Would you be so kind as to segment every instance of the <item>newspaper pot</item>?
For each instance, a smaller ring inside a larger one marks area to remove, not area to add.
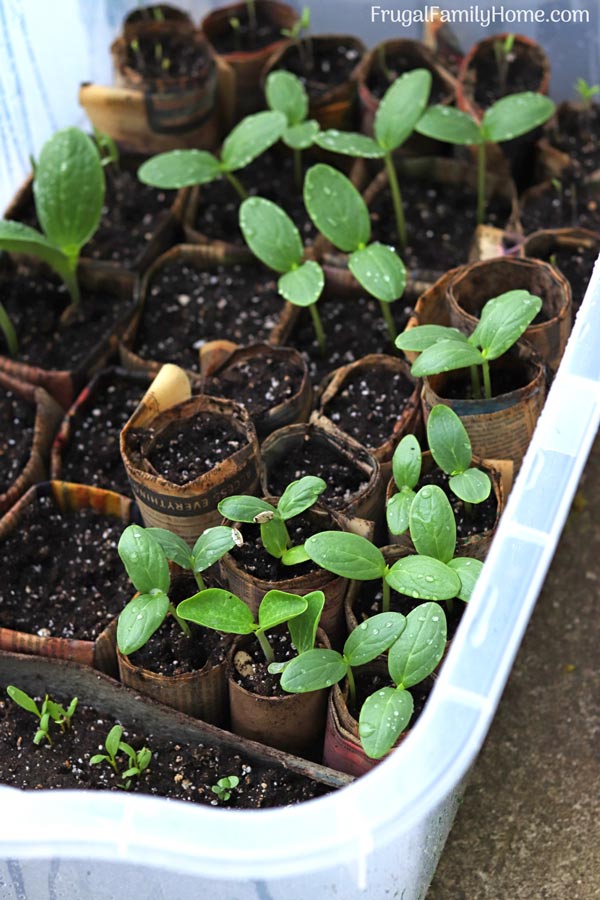
[[[201,395],[195,396],[152,414],[152,387],[121,433],[121,453],[145,526],[167,528],[192,544],[205,529],[220,522],[217,503],[225,497],[239,493],[254,494],[258,487],[259,449],[253,424],[244,407],[232,401]],[[169,429],[197,417],[206,417],[211,415],[225,417],[244,442],[239,449],[207,471],[186,484],[178,484],[170,481],[155,470],[148,458],[156,441]]]
[[[538,259],[551,263],[556,268],[561,270],[571,285],[573,315],[579,307],[583,299],[583,295],[573,283],[569,258],[575,263],[578,256],[584,253],[595,260],[600,252],[600,233],[580,228],[566,228],[562,229],[546,229],[533,233],[525,238],[520,248],[521,256]],[[581,279],[587,284],[587,272]],[[568,260],[562,263],[566,256]]]
[[[345,81],[334,85],[316,95],[310,89],[310,73],[305,71],[297,44],[292,41],[280,47],[269,59],[262,73],[261,83],[264,88],[268,75],[273,71],[280,69],[290,70],[308,82],[306,86],[309,94],[309,107],[308,118],[317,119],[322,129],[349,129],[353,127],[357,92],[357,86],[354,74]],[[341,45],[356,53],[358,60],[365,53],[365,44],[355,36],[340,34],[317,34],[309,38],[314,56],[327,58],[335,55]]]
[[[333,422],[328,407],[345,390],[347,383],[363,375],[379,372],[389,381],[396,375],[402,376],[412,387],[412,391],[405,399],[405,404],[398,418],[389,422],[388,435],[384,441],[373,447],[368,435],[368,421],[365,428],[366,438],[360,439],[356,434],[355,438],[379,461],[382,477],[386,481],[391,471],[391,461],[395,447],[404,435],[418,433],[421,427],[421,410],[420,399],[421,383],[411,375],[410,367],[404,359],[383,354],[370,354],[355,362],[337,369],[326,378],[322,384],[317,411],[313,415],[312,420],[340,432],[344,433],[340,426]]]
[[[560,272],[548,264],[536,259],[516,259],[504,257],[474,263],[465,267],[453,278],[448,287],[448,298],[451,325],[469,333],[476,327],[481,310],[487,300],[505,292],[517,289],[524,289],[542,298],[542,313],[544,320],[527,328],[523,336],[535,349],[551,371],[555,372],[558,367],[571,330],[572,321],[570,285]]]
[[[233,674],[237,654],[244,651],[256,639],[252,636],[242,636],[234,641],[228,657],[228,684],[231,722],[231,729],[235,734],[302,757],[320,758],[323,744],[328,692],[324,689],[303,694],[287,694],[283,696],[262,696],[248,690],[237,682]],[[330,648],[327,636],[319,629],[317,633],[317,646]]]
[[[235,17],[241,22],[247,21],[247,5],[243,2],[237,2],[214,10],[207,14],[201,22],[201,29],[212,47],[216,56],[230,68],[234,77],[234,90],[232,106],[236,120],[264,107],[264,99],[260,86],[261,71],[272,54],[288,41],[282,36],[262,47],[256,49],[219,51],[219,47],[231,32],[230,20]],[[278,0],[256,0],[255,8],[259,24],[262,20],[281,33],[281,29],[291,29],[298,19],[298,14],[291,6]]]
[[[11,483],[5,485],[0,497],[0,516],[4,514],[27,490],[31,485],[43,481],[47,475],[47,466],[50,447],[55,433],[64,411],[53,398],[42,388],[16,380],[0,371],[0,391],[5,392],[10,391],[28,405],[35,408],[33,435],[28,458],[23,468]],[[10,455],[10,449],[3,445],[2,454]]]
[[[125,527],[137,518],[131,499],[115,493],[88,486],[59,481],[51,481],[32,486],[0,521],[0,542],[18,528],[27,507],[39,497],[49,496],[57,507],[66,514],[85,509],[93,509],[98,513],[120,519]],[[111,623],[92,641],[24,633],[7,628],[0,628],[0,650],[45,656],[69,660],[93,667],[109,674],[116,674],[116,620]]]
[[[225,584],[231,592],[242,599],[256,616],[260,603],[267,592],[271,590],[278,590],[302,596],[320,589],[325,595],[325,604],[321,617],[320,626],[336,647],[343,641],[344,629],[344,618],[343,605],[348,586],[348,580],[320,568],[303,575],[294,575],[294,567],[289,567],[289,577],[283,580],[275,581],[264,580],[246,571],[237,561],[231,553],[226,553],[219,562],[219,571],[220,581]],[[320,531],[335,529],[346,530],[344,520],[338,515],[317,504],[302,515],[317,526],[315,530]],[[267,496],[267,501],[277,506],[277,499]],[[243,531],[244,525],[236,524]]]

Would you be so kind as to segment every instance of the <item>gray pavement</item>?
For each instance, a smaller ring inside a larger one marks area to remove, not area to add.
[[[587,466],[575,502],[485,746],[477,762],[427,900],[600,900],[600,441],[597,441]]]

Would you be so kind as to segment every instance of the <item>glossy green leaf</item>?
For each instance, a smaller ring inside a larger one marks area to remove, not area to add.
[[[377,691],[366,699],[361,709],[359,719],[359,735],[364,752],[369,758],[380,759],[392,748],[402,733],[407,727],[413,714],[414,703],[411,695],[408,691],[387,687]]]
[[[261,539],[264,549],[273,557],[280,559],[290,543],[290,537],[284,521],[278,514],[260,525]]]
[[[429,99],[432,81],[431,73],[425,69],[415,69],[402,75],[388,88],[377,109],[374,122],[374,134],[377,142],[385,151],[393,151],[402,145],[414,130],[425,110]]]
[[[436,105],[427,109],[417,124],[415,129],[418,133],[437,140],[456,145],[476,145],[483,142],[483,137],[481,129],[475,120],[468,114],[452,107]]]
[[[33,256],[47,263],[66,281],[70,270],[69,258],[58,248],[38,231],[19,222],[6,220],[0,222],[0,250],[4,250],[10,253],[19,253]]]
[[[367,244],[370,238],[371,228],[369,215],[365,202],[358,191],[347,177],[330,166],[323,164],[317,164],[307,171],[304,186],[304,200],[307,211],[316,228],[339,249],[345,252],[352,252]]]
[[[192,555],[190,548],[185,540],[172,532],[166,529],[154,527],[146,528],[146,533],[150,535],[160,545],[168,559],[185,569],[190,569],[192,565]]]
[[[325,278],[322,268],[317,262],[310,260],[305,262],[297,268],[281,276],[278,282],[278,291],[284,299],[296,306],[307,307],[317,302],[321,295],[325,285]]]
[[[36,702],[22,690],[14,686],[10,685],[6,689],[9,697],[19,706],[25,710],[35,715],[39,718],[40,716],[40,711]]]
[[[512,290],[491,299],[483,307],[479,323],[470,337],[470,342],[482,348],[482,356],[489,361],[498,358],[514,345],[538,314],[542,306],[542,299],[524,290]]]
[[[270,109],[285,114],[288,125],[296,125],[302,122],[308,114],[309,104],[307,92],[299,78],[290,72],[283,70],[279,70],[270,73],[266,81],[265,92],[267,103]]]
[[[449,475],[457,474],[463,472],[470,466],[472,457],[472,448],[468,434],[458,415],[450,408],[439,403],[431,410],[427,423],[427,439],[429,448],[436,463],[443,471]]]
[[[404,487],[412,489],[416,486],[420,478],[422,457],[420,444],[415,435],[410,434],[404,436],[395,449],[392,460],[392,472],[395,484],[400,489]]]
[[[467,343],[468,339],[466,335],[456,329],[444,326],[436,325],[422,325],[408,330],[400,334],[397,338],[395,344],[397,349],[415,352],[422,352],[437,343],[450,340],[460,343]]]
[[[364,621],[354,628],[346,640],[343,650],[344,657],[351,667],[360,666],[372,661],[387,650],[398,638],[406,626],[406,618],[401,614],[394,612],[387,612],[378,614]]]
[[[390,650],[388,657],[389,672],[393,680],[399,687],[408,688],[421,682],[435,670],[446,650],[447,630],[446,618],[442,608],[436,603],[423,603],[408,614],[405,629]]]
[[[382,577],[386,570],[386,564],[382,552],[368,540],[362,536],[350,533],[333,531],[325,531],[311,536],[305,543],[305,549],[311,560],[327,570],[343,577],[359,580],[370,580]]]
[[[456,544],[456,524],[454,514],[448,498],[442,489],[436,485],[426,485],[417,492],[410,509],[409,524],[411,538],[418,553],[423,556],[432,557],[446,563],[453,557]]]
[[[437,559],[430,557],[416,555],[406,557],[399,560],[393,565],[386,576],[386,580],[393,589],[415,599],[438,601],[450,599],[457,597],[461,587],[459,576],[449,566]]]
[[[170,583],[170,577],[167,558],[161,546],[147,530],[137,525],[130,525],[123,532],[118,543],[118,552],[130,578],[137,591],[145,594],[155,589],[168,594]]]
[[[469,468],[465,472],[451,477],[449,481],[449,487],[457,497],[468,503],[478,504],[484,502],[489,496],[491,492],[491,481],[488,475],[480,469],[474,468]]]
[[[287,125],[287,120],[283,113],[276,111],[263,111],[246,117],[234,128],[225,140],[222,147],[221,158],[224,170],[232,172],[245,167],[280,139]]]
[[[468,602],[471,598],[472,592],[483,567],[483,563],[479,560],[473,558],[457,557],[448,564],[458,575],[461,583],[461,588],[457,595],[458,598],[464,602]]]
[[[276,516],[277,510],[271,504],[259,498],[247,495],[235,495],[221,500],[217,508],[222,516],[234,522],[240,522],[250,524],[256,524],[260,522],[260,516],[266,512]]]
[[[412,366],[412,374],[416,377],[422,377],[439,373],[451,371],[477,364],[481,364],[483,360],[482,354],[471,344],[458,341],[453,340],[443,340],[424,350]]]
[[[304,512],[315,504],[319,497],[327,488],[326,482],[321,478],[307,475],[289,484],[278,501],[277,508],[280,515],[285,521]]]
[[[342,680],[347,673],[347,664],[337,651],[326,649],[312,649],[291,660],[285,669],[281,677],[280,683],[283,690],[292,693],[303,693],[328,688]]]
[[[289,566],[296,565],[307,561],[310,559],[303,544],[289,548],[282,555],[281,560],[282,564]]]
[[[300,265],[303,257],[303,246],[298,230],[288,215],[277,205],[269,200],[259,197],[250,197],[241,204],[239,212],[239,223],[246,242],[252,253],[266,265],[278,272],[285,273]]]
[[[222,176],[222,167],[218,159],[210,153],[202,150],[192,149],[188,150],[175,150],[159,154],[151,158],[142,164],[137,173],[138,179],[143,183],[161,189],[178,189],[212,182]]]
[[[192,553],[194,574],[198,574],[204,571],[220,559],[236,545],[235,534],[232,528],[225,526],[217,526],[207,529],[200,535],[195,543]]]
[[[119,616],[117,628],[117,644],[122,654],[129,655],[142,647],[158,629],[164,621],[167,615],[169,607],[169,598],[165,592],[155,589],[147,593],[143,593],[132,599],[125,607]]]
[[[255,625],[252,613],[247,605],[235,595],[225,590],[216,588],[210,588],[199,592],[179,603],[176,611],[178,616],[183,619],[224,633],[243,634],[249,634],[255,631]]]
[[[379,300],[386,303],[391,303],[399,299],[404,292],[406,284],[406,270],[403,262],[393,249],[378,242],[374,242],[368,246],[351,254],[348,261],[349,268],[356,279],[366,291]]]
[[[482,123],[482,127],[486,140],[492,142],[501,142],[514,139],[530,131],[546,122],[555,113],[555,104],[551,99],[541,94],[533,92],[524,92],[504,97],[497,101],[485,112]]]
[[[370,159],[382,158],[386,153],[375,140],[363,134],[332,129],[320,132],[315,141],[318,146],[327,151],[358,158]]]
[[[105,744],[106,749],[110,757],[114,758],[119,751],[119,748],[123,731],[123,728],[119,725],[115,725],[110,730],[106,739]]]
[[[404,533],[409,528],[409,516],[412,503],[416,495],[412,489],[406,488],[402,488],[399,492],[393,495],[389,500],[386,506],[386,520],[390,533],[397,536]]]
[[[265,631],[285,622],[304,612],[307,608],[307,601],[301,596],[278,590],[271,590],[265,594],[260,604],[258,612],[258,620],[261,630]]]
[[[321,591],[313,591],[303,597],[307,604],[306,610],[288,622],[288,628],[294,645],[299,655],[314,648],[317,630],[325,602],[325,594]]]
[[[282,137],[283,142],[291,149],[298,150],[303,150],[307,149],[313,145],[320,129],[319,123],[315,120],[309,120],[292,126],[290,126],[286,129]]]

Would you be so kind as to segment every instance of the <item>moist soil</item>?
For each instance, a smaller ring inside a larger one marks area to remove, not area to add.
[[[134,350],[141,358],[174,363],[188,369],[198,370],[199,350],[206,342],[217,339],[227,339],[239,344],[245,344],[266,341],[281,315],[285,304],[278,294],[274,275],[260,266],[218,266],[208,269],[201,269],[182,261],[174,261],[160,268],[152,280],[135,342]]]
[[[254,578],[271,582],[280,582],[315,572],[320,569],[314,562],[310,561],[287,567],[278,559],[272,556],[264,549],[260,534],[260,526],[249,524],[236,525],[242,532],[244,542],[241,547],[234,547],[230,552],[237,565]],[[300,546],[312,535],[324,530],[339,530],[333,521],[324,524],[322,518],[315,519],[308,514],[295,517],[285,523],[291,538],[291,546]]]
[[[64,514],[57,509],[49,497],[39,497],[26,509],[19,526],[2,544],[3,576],[0,586],[0,626],[32,634],[93,641],[120,612],[132,593],[129,580],[117,552],[117,545],[125,524],[120,520],[88,510]]]
[[[0,434],[0,496],[7,491],[26,466],[32,451],[36,410],[35,406],[26,402],[12,391],[1,389],[0,394],[0,420],[2,427]]]
[[[123,779],[106,763],[90,766],[90,757],[105,752],[104,742],[113,724],[124,724],[123,738],[138,752],[144,745],[153,751],[150,765],[140,778],[132,778],[129,791],[208,805],[241,809],[292,805],[326,793],[329,789],[302,776],[285,770],[270,768],[233,752],[202,744],[179,744],[159,734],[143,733],[80,703],[72,719],[71,729],[62,734],[58,728],[52,730],[52,744],[34,745],[32,741],[37,720],[8,699],[0,699],[0,783],[24,789],[65,789],[121,790]],[[236,774],[241,781],[228,801],[218,801],[211,788],[220,778]],[[128,767],[127,759],[121,754],[118,758],[121,773]],[[72,698],[51,696],[66,706]],[[37,697],[38,706],[44,698]]]
[[[588,175],[600,169],[600,144],[597,137],[600,132],[600,105],[593,102],[587,110],[576,107],[570,104],[561,106],[558,112],[558,127],[550,132],[550,141],[553,146],[566,153],[580,165],[583,175]]]
[[[196,79],[203,74],[207,63],[207,57],[196,41],[190,38],[190,34],[163,33],[154,37],[149,36],[139,36],[134,50],[133,42],[128,43],[124,65],[138,73],[144,81],[167,81],[177,78],[185,78]]]
[[[173,422],[153,439],[145,454],[147,460],[154,470],[171,483],[184,485],[198,478],[235,453],[247,442],[244,436],[223,415],[202,411],[195,416]]]
[[[392,437],[395,425],[403,413],[414,390],[414,385],[401,371],[392,374],[391,370],[373,366],[348,376],[338,393],[323,407],[324,414],[343,431],[353,437],[368,448],[378,448]]]
[[[264,654],[257,641],[253,639],[248,645],[235,651],[233,658],[233,665],[230,673],[235,682],[250,692],[265,697],[281,697],[290,696],[280,686],[280,675],[273,675],[269,674]],[[268,634],[268,640],[274,653],[276,662],[285,662],[294,658],[298,655],[287,632]]]
[[[583,246],[565,248],[557,247],[544,256],[539,255],[535,257],[549,262],[561,271],[570,284],[572,292],[572,303],[573,315],[577,312],[583,300],[597,256],[597,250]]]
[[[239,29],[234,29],[230,25],[220,34],[214,34],[210,36],[210,42],[218,54],[236,54],[240,52],[253,52],[283,40],[280,28],[272,22],[270,17],[262,8],[256,7],[256,29],[252,28],[246,11],[242,9],[240,13],[236,16],[240,22]]]
[[[289,343],[300,351],[306,360],[311,380],[314,386],[336,368],[353,362],[370,353],[394,353],[394,345],[391,340],[378,302],[371,298],[361,296],[343,299],[324,297],[319,301],[318,308],[327,340],[327,350],[324,358],[320,351],[309,312],[305,309],[301,310]],[[401,300],[389,306],[398,334],[403,330],[412,311],[412,306],[405,305]]]
[[[457,539],[464,539],[493,529],[496,521],[497,513],[497,503],[493,487],[487,500],[478,504],[472,504],[472,513],[467,513],[464,502],[453,493],[449,486],[449,476],[437,467],[419,480],[417,490],[426,485],[436,485],[444,491],[452,507],[456,522]]]
[[[394,81],[403,74],[413,70],[417,67],[415,57],[403,51],[388,51],[385,56],[385,65],[388,71],[385,72],[379,60],[373,65],[366,80],[366,86],[374,97],[381,100],[386,92]],[[429,104],[441,104],[451,99],[452,95],[447,86],[436,72],[420,61],[418,67],[427,69],[432,74],[432,85]]]
[[[290,360],[265,353],[238,362],[226,368],[216,376],[206,379],[202,386],[204,393],[234,400],[244,405],[253,419],[257,419],[269,410],[291,399],[300,391],[304,375],[303,369]]]
[[[578,182],[576,187],[563,181],[562,189],[558,189],[553,185],[548,186],[544,191],[527,197],[520,209],[520,219],[526,235],[538,230],[565,227],[580,227],[600,232],[600,193],[597,187],[588,187]]]
[[[82,289],[80,304],[61,322],[61,317],[71,302],[66,288],[58,278],[24,266],[19,266],[16,272],[3,278],[1,288],[3,304],[16,330],[19,344],[17,361],[48,370],[75,370],[82,366],[99,342],[107,338],[114,329],[118,320],[127,310],[128,304],[110,291]],[[3,335],[0,333],[0,352],[6,352]]]
[[[360,590],[352,606],[353,613],[359,624],[372,616],[382,612],[382,589],[381,580],[371,581],[360,583]],[[457,598],[452,600],[441,602],[440,609],[444,612],[447,622],[447,639],[450,640],[454,636],[466,607],[465,603]],[[390,611],[399,613],[406,616],[420,605],[428,601],[412,598],[390,589]]]
[[[516,42],[509,56],[505,83],[503,83],[492,45],[480,51],[472,61],[470,69],[475,69],[476,77],[474,100],[480,108],[486,109],[503,96],[528,91],[538,91],[544,74],[542,66],[533,58],[531,49]]]
[[[135,410],[147,388],[148,382],[131,373],[115,372],[102,381],[94,395],[88,399],[82,412],[71,419],[71,435],[62,453],[62,464],[61,477],[68,481],[109,489],[131,496],[131,490],[119,449],[120,431]]]
[[[353,70],[360,60],[361,54],[357,47],[347,45],[342,42],[324,45],[320,40],[307,42],[305,38],[302,42],[303,56],[297,47],[290,48],[278,64],[278,68],[283,68],[297,76],[305,88],[311,101],[318,101],[332,89],[348,81]]]
[[[347,505],[367,485],[369,476],[358,465],[353,463],[351,455],[345,455],[330,445],[306,435],[302,441],[297,441],[275,460],[271,460],[267,465],[268,493],[274,496],[280,496],[289,483],[306,475],[311,475],[323,478],[327,484],[327,488],[320,498],[321,503],[332,509],[340,509]]]

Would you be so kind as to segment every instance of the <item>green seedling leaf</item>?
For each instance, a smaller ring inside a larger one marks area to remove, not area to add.
[[[320,132],[314,142],[320,147],[328,151],[357,158],[374,159],[383,157],[385,152],[376,141],[366,135],[332,129]]]
[[[153,589],[134,598],[127,604],[119,616],[117,628],[117,642],[120,652],[127,656],[144,646],[151,636],[155,633],[165,620],[169,609],[169,599],[166,593],[157,589]]]
[[[394,535],[399,535],[404,533],[409,527],[409,517],[411,506],[416,495],[414,491],[404,486],[399,492],[393,495],[388,502],[386,508],[386,519],[390,533]]]
[[[327,488],[326,482],[321,478],[313,476],[304,476],[298,480],[291,482],[286,488],[278,502],[277,510],[282,519],[287,520],[304,512],[315,504],[319,497]]]
[[[427,423],[427,441],[433,457],[438,466],[448,475],[455,475],[466,471],[471,464],[472,456],[472,448],[468,434],[457,414],[449,407],[439,404],[431,410]]]
[[[546,122],[555,112],[555,104],[551,99],[541,94],[532,92],[524,92],[504,97],[494,103],[484,114],[481,127],[485,140],[492,142],[501,142],[514,139],[530,131]]]
[[[265,594],[258,609],[258,620],[261,630],[265,631],[285,622],[306,611],[308,605],[307,601],[301,596],[277,590],[271,590]]]
[[[386,570],[385,560],[380,550],[364,537],[350,533],[331,531],[325,531],[311,536],[305,543],[305,549],[310,559],[326,570],[343,577],[359,580],[370,580],[383,577]]]
[[[261,538],[263,546],[268,553],[275,558],[280,559],[287,548],[290,541],[289,534],[282,518],[278,515],[260,525]]]
[[[413,434],[404,436],[395,449],[392,460],[392,471],[395,484],[399,489],[406,488],[413,489],[418,483],[421,472],[421,465],[422,457],[420,445],[416,437]]]
[[[105,742],[105,747],[109,756],[114,759],[119,751],[123,730],[123,728],[119,725],[115,725],[110,730]]]
[[[339,249],[345,252],[351,252],[360,249],[369,242],[371,231],[369,214],[363,198],[348,178],[330,166],[323,164],[317,164],[308,170],[304,184],[304,202],[311,219],[318,230]]]
[[[281,677],[280,683],[283,690],[292,693],[304,693],[329,687],[341,681],[347,673],[347,664],[337,651],[325,649],[313,649],[289,661]]]
[[[283,134],[287,124],[286,115],[277,111],[264,111],[246,117],[234,128],[225,140],[222,147],[221,157],[223,171],[232,172],[245,167],[279,140]]]
[[[308,120],[308,121],[293,125],[288,127],[284,133],[282,139],[285,144],[291,149],[296,150],[303,150],[307,149],[313,145],[320,129],[319,123],[315,120]]]
[[[343,656],[351,667],[360,666],[372,661],[387,650],[400,636],[406,625],[406,618],[402,615],[393,611],[376,615],[359,624],[351,633],[344,644]]]
[[[321,295],[325,285],[325,278],[322,268],[317,262],[310,260],[305,262],[297,268],[281,276],[278,282],[278,291],[284,299],[296,306],[307,307],[315,304]]]
[[[0,248],[10,253],[21,253],[25,255],[32,255],[47,263],[62,277],[69,264],[68,257],[49,240],[36,230],[19,222],[6,220],[0,222]]]
[[[289,620],[288,626],[292,641],[299,655],[314,649],[317,630],[325,602],[325,594],[321,591],[314,591],[304,596],[307,606],[304,612]]]
[[[456,544],[456,525],[453,511],[447,496],[441,488],[435,485],[426,485],[417,492],[410,509],[409,524],[411,537],[418,554],[427,557],[432,557],[445,563],[452,559]]]
[[[483,567],[483,563],[479,560],[472,558],[457,557],[448,564],[459,576],[461,583],[461,589],[457,594],[458,598],[464,602],[469,601],[478,578]]]
[[[26,711],[31,713],[38,718],[41,718],[41,712],[36,702],[30,696],[20,689],[11,685],[7,687],[7,693],[11,700]]]
[[[399,687],[408,688],[419,683],[433,672],[439,663],[445,651],[447,636],[447,626],[444,612],[437,603],[426,603],[419,606],[406,616],[406,627],[399,638],[391,648],[388,657],[389,672],[393,680]]]
[[[351,272],[362,287],[379,300],[386,303],[391,303],[400,298],[404,292],[406,284],[406,270],[403,262],[393,249],[380,243],[375,242],[363,249],[355,251],[350,257],[348,263]]]
[[[457,596],[461,588],[460,578],[448,565],[435,558],[420,555],[406,557],[399,560],[393,565],[386,576],[386,580],[393,589],[412,598],[436,601],[451,599]]]
[[[250,197],[241,204],[239,214],[239,223],[245,240],[253,254],[266,265],[278,272],[285,273],[296,268],[301,264],[303,256],[303,245],[297,228],[284,210],[269,200],[259,197]]]
[[[489,496],[491,492],[491,481],[488,475],[484,472],[476,468],[469,468],[465,472],[452,476],[449,480],[449,486],[455,495],[465,502],[475,504],[484,502]]]
[[[150,535],[160,545],[168,559],[187,570],[191,568],[192,562],[192,555],[188,544],[179,536],[165,529],[154,527],[146,528],[146,533]]]
[[[442,341],[454,341],[458,343],[467,343],[468,339],[466,335],[456,329],[444,326],[436,325],[421,325],[404,332],[398,336],[395,343],[397,348],[404,351],[421,352]]]
[[[285,115],[288,126],[298,125],[304,121],[308,113],[309,105],[308,95],[302,83],[296,76],[289,72],[281,70],[270,73],[266,81],[265,92],[268,106],[272,110],[281,112]]]
[[[441,341],[424,350],[419,357],[413,364],[411,371],[415,377],[422,377],[463,368],[482,363],[484,358],[477,348],[468,343],[452,339]]]
[[[296,565],[308,561],[310,558],[306,552],[304,545],[292,547],[284,552],[281,558],[281,563],[287,566]]]
[[[435,105],[427,109],[415,127],[417,132],[433,139],[456,145],[476,145],[483,142],[482,132],[476,121],[469,115],[455,108],[439,105]]]
[[[432,77],[427,69],[416,69],[399,77],[386,92],[377,110],[374,123],[374,135],[379,146],[386,151],[392,151],[402,145],[411,134],[426,108],[431,89]]]
[[[141,772],[145,771],[148,768],[152,758],[152,753],[149,748],[143,747],[137,754],[137,764],[140,771]]]
[[[41,715],[39,726],[33,739],[34,744],[40,744],[45,739],[50,745],[52,742],[49,734],[50,718],[49,713],[46,713]]]
[[[363,749],[369,758],[380,759],[392,748],[409,723],[414,709],[414,704],[411,694],[407,691],[387,687],[381,689],[366,699],[361,709],[359,719],[359,735]]]
[[[147,530],[137,525],[130,525],[123,532],[118,543],[118,552],[129,576],[137,591],[147,594],[155,589],[162,592],[167,593],[170,585],[170,577],[167,558],[161,546]]]
[[[198,538],[192,551],[193,569],[195,575],[203,572],[219,560],[239,543],[239,532],[226,526],[215,526],[204,531]]]
[[[177,615],[183,619],[224,633],[243,634],[251,634],[255,629],[254,619],[248,606],[234,594],[222,589],[211,588],[200,592],[180,602],[177,607]]]
[[[212,182],[222,176],[222,167],[218,159],[207,151],[192,149],[190,150],[176,150],[159,154],[144,162],[137,172],[138,179],[143,183],[161,189],[178,189]]]
[[[262,514],[269,513],[274,516],[277,515],[277,510],[270,504],[262,499],[251,496],[241,495],[236,495],[224,499],[218,503],[218,510],[223,517],[235,522],[240,522],[250,524],[256,524],[260,523],[260,518]]]
[[[512,290],[489,300],[482,309],[480,321],[469,339],[470,343],[482,348],[481,354],[485,360],[494,360],[501,356],[518,340],[538,314],[542,306],[542,299],[524,290]]]

